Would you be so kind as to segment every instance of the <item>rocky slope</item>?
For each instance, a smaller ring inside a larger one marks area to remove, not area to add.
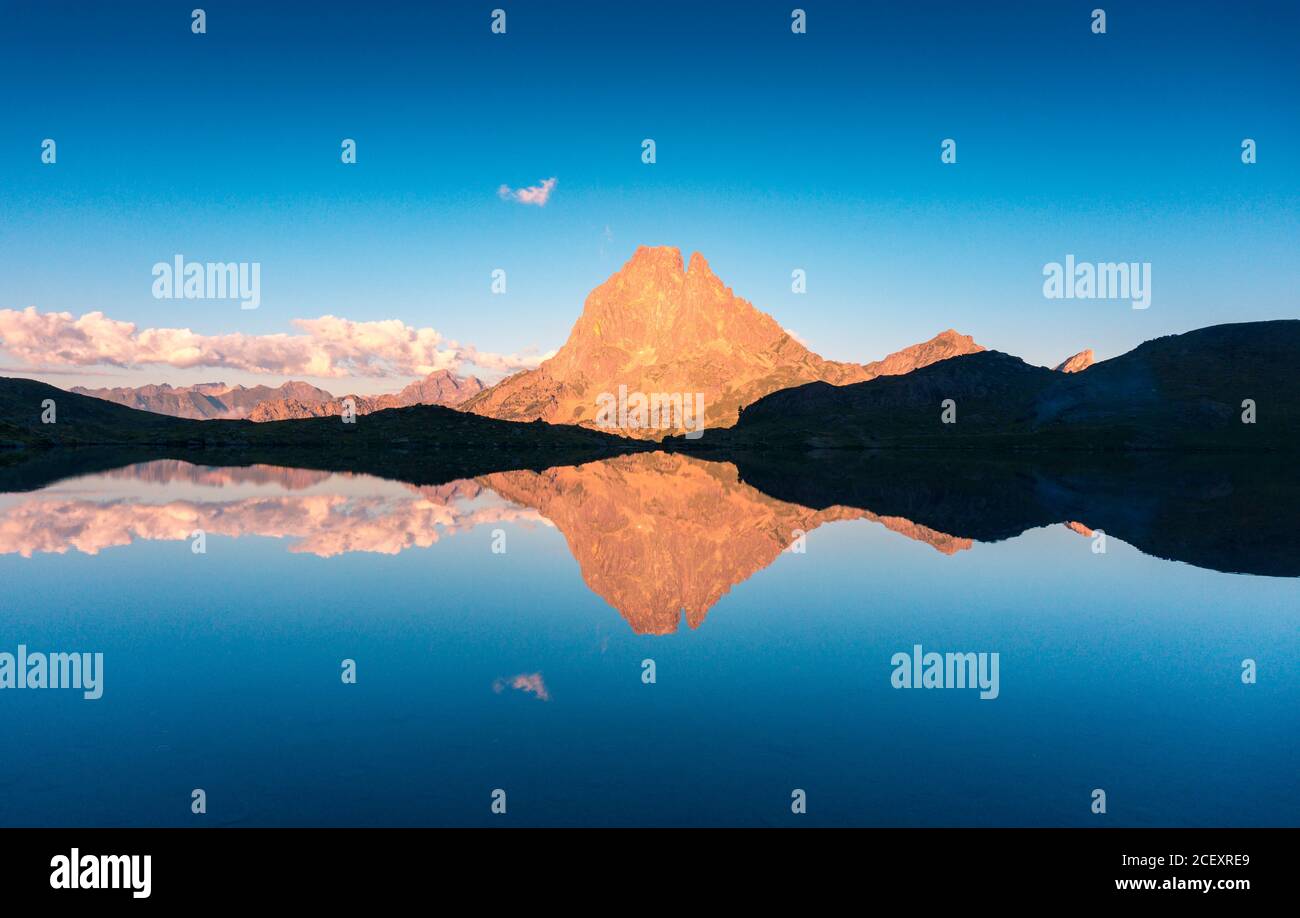
[[[698,628],[710,608],[735,585],[772,563],[800,532],[807,532],[829,520],[856,516],[831,509],[821,513],[771,499],[737,481],[734,467],[657,453],[540,472],[509,472],[481,477],[481,482],[513,503],[537,509],[562,531],[589,587],[615,607],[637,634],[667,634],[678,630],[684,616],[689,627]]]
[[[74,387],[70,392],[102,399],[132,408],[176,417],[196,419],[247,417],[255,407],[267,401],[281,399],[294,399],[303,403],[313,403],[332,399],[331,393],[304,382],[291,381],[277,387],[259,386],[228,386],[221,382],[205,383],[184,387],[175,387],[168,384],[94,389]]]
[[[631,398],[635,394],[681,394],[689,407],[698,393],[704,403],[704,426],[709,429],[734,425],[740,408],[772,392],[813,381],[842,385],[892,373],[903,373],[947,357],[983,350],[969,338],[952,331],[867,366],[826,360],[799,344],[773,318],[736,295],[715,275],[702,255],[695,252],[686,265],[676,247],[640,247],[623,267],[591,293],[563,348],[536,369],[517,374],[466,401],[464,410],[501,419],[599,426],[601,397],[617,398],[622,386]],[[695,418],[675,415],[647,429],[616,425],[612,432],[655,439],[691,428]]]
[[[447,370],[439,370],[404,387],[395,397],[399,407],[422,404],[442,405],[455,408],[486,388],[484,383],[475,376],[459,376]]]
[[[1076,373],[1086,369],[1094,363],[1094,353],[1092,349],[1086,349],[1073,355],[1054,368],[1055,371],[1067,373]]]
[[[842,386],[813,383],[774,393],[745,408],[735,429],[712,432],[694,445],[700,448],[808,450],[830,448],[927,447],[1122,450],[1173,449],[1251,451],[1300,449],[1300,379],[1294,370],[1300,360],[1300,319],[1214,326],[1149,341],[1127,353],[1074,373],[1059,373],[995,351],[960,356],[902,375]]]
[[[512,471],[483,476],[479,481],[513,503],[536,510],[561,530],[588,586],[618,610],[637,634],[668,634],[678,630],[683,620],[692,629],[700,627],[709,609],[734,587],[773,563],[802,537],[827,522],[866,518],[948,555],[970,547],[972,543],[898,517],[881,517],[865,510],[831,507],[815,510],[772,498],[739,480],[735,465],[655,452],[542,471]]]
[[[289,398],[265,402],[249,413],[249,419],[258,422],[303,418],[338,416],[342,414],[344,399],[351,399],[358,416],[386,409],[424,405],[458,406],[485,388],[481,380],[473,376],[461,377],[446,370],[440,370],[410,384],[397,393],[374,396],[349,395],[326,401],[305,401]]]
[[[975,342],[971,336],[963,335],[952,328],[941,333],[928,341],[907,347],[884,358],[864,365],[868,379],[883,376],[905,374],[940,361],[967,354],[982,352],[986,349]]]
[[[329,416],[341,414],[341,400],[325,390],[300,381],[289,381],[277,387],[259,386],[228,386],[220,382],[174,387],[168,384],[94,389],[75,387],[72,392],[109,401],[132,408],[175,417],[194,419],[248,419],[262,421]],[[457,406],[483,389],[485,385],[474,376],[462,377],[445,370],[440,370],[410,384],[397,393],[377,396],[352,396],[359,414],[395,407],[422,405]]]

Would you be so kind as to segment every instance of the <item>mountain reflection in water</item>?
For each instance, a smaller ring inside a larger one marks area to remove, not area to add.
[[[1298,484],[1282,463],[1236,464],[1214,459],[1019,461],[887,455],[805,460],[784,468],[751,457],[719,462],[657,451],[538,471],[497,472],[437,485],[413,485],[362,474],[271,466],[209,467],[175,459],[155,460],[58,481],[30,494],[0,494],[0,554],[93,553],[143,540],[189,540],[197,531],[231,537],[262,536],[289,540],[288,551],[330,557],[352,552],[394,554],[410,548],[427,548],[448,537],[505,522],[554,526],[562,533],[588,587],[615,608],[638,634],[666,634],[678,630],[683,616],[693,629],[731,588],[805,544],[806,535],[826,523],[866,519],[948,556],[1042,526],[1061,524],[1092,540],[1098,529],[1149,554],[1221,571],[1300,577],[1300,539],[1294,526]]]

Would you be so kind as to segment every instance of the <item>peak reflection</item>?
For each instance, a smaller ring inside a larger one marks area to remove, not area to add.
[[[1222,465],[1209,460],[1181,464],[1088,462],[1053,468],[1021,461],[940,461],[931,457],[863,456],[854,464],[807,459],[787,468],[749,457],[719,462],[668,452],[641,452],[574,466],[499,472],[437,484],[416,485],[358,473],[258,465],[214,468],[173,459],[149,461],[59,480],[35,492],[0,494],[0,554],[80,553],[92,554],[142,541],[185,541],[199,529],[210,535],[282,539],[288,552],[330,558],[359,551],[389,555],[430,546],[485,525],[520,523],[553,527],[563,536],[587,586],[617,610],[636,633],[660,635],[678,631],[683,619],[693,630],[731,589],[777,561],[782,552],[800,551],[802,538],[825,523],[864,519],[949,556],[1038,527],[1063,525],[1084,536],[1102,530],[1148,554],[1224,571],[1282,576],[1300,576],[1300,544],[1286,523],[1298,491],[1293,479],[1271,467]]]

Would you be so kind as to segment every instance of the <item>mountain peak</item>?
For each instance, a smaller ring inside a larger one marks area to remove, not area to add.
[[[668,269],[680,274],[685,270],[682,254],[677,246],[641,246],[637,247],[632,256],[618,273],[620,275],[640,270],[657,270]]]
[[[687,277],[696,276],[715,277],[705,256],[700,251],[693,252],[688,260],[684,260],[681,249],[676,246],[643,246],[638,246],[631,257],[613,277],[640,272],[649,272],[668,271]]]
[[[706,302],[728,302],[734,299],[731,292],[722,281],[711,269],[705,257],[699,251],[691,254],[685,277],[685,284],[691,300]]]
[[[706,259],[699,251],[692,253],[687,268],[687,274],[706,274],[712,276],[713,273]]]
[[[606,393],[664,393],[703,398],[706,428],[735,424],[740,408],[776,390],[819,380],[840,386],[884,374],[901,373],[951,357],[983,350],[974,340],[951,329],[928,341],[866,366],[825,360],[796,341],[770,316],[735,294],[713,271],[703,254],[695,251],[684,268],[680,248],[640,246],[622,268],[591,291],[564,347],[535,370],[518,374],[467,400],[464,410],[510,420],[596,425],[599,399]],[[670,429],[619,429],[626,435],[658,438]]]
[[[939,333],[930,340],[914,347],[932,344],[943,344],[960,347],[962,346],[971,347],[971,353],[983,348],[975,343],[972,336],[963,334],[955,329],[950,328]]]
[[[1093,350],[1089,348],[1075,354],[1054,368],[1057,371],[1067,373],[1077,373],[1089,367],[1095,362]]]
[[[872,376],[904,374],[928,365],[950,358],[985,351],[984,347],[975,342],[972,336],[962,334],[950,328],[921,343],[912,345],[865,366]]]

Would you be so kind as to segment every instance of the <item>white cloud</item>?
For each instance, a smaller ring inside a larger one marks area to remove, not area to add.
[[[553,177],[543,180],[539,185],[516,189],[512,189],[507,185],[503,184],[498,187],[498,196],[503,200],[512,200],[519,203],[535,205],[539,207],[545,206],[557,182],[557,178]]]
[[[182,369],[206,367],[236,369],[258,374],[301,375],[322,378],[412,376],[444,369],[456,371],[466,364],[494,371],[511,372],[534,367],[550,355],[490,353],[446,339],[436,329],[410,327],[400,320],[356,321],[330,315],[293,321],[298,333],[201,335],[186,328],[139,328],[133,323],[114,320],[97,311],[75,317],[70,313],[41,313],[30,306],[25,310],[0,309],[0,348],[34,368],[109,366],[128,368],[159,365]]]

